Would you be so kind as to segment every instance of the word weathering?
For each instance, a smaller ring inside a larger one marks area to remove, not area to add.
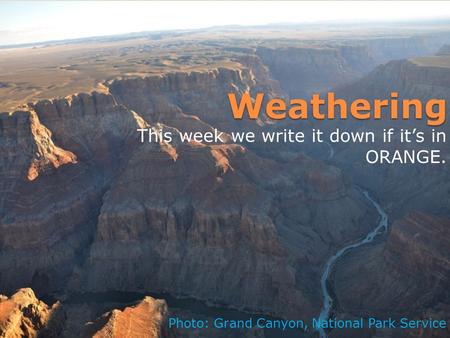
[[[419,120],[425,117],[428,125],[433,126],[438,126],[445,123],[446,115],[446,102],[442,99],[430,99],[424,103],[418,99],[404,99],[400,100],[398,92],[391,92],[390,99],[375,99],[372,101],[365,99],[357,99],[350,102],[340,98],[336,98],[334,92],[328,92],[326,100],[321,98],[320,94],[313,94],[311,100],[299,98],[293,98],[287,103],[284,99],[278,98],[273,98],[267,101],[264,109],[262,109],[265,93],[257,93],[254,99],[246,92],[241,95],[239,103],[235,93],[229,93],[228,97],[234,120],[242,120],[247,112],[248,119],[260,119],[262,110],[270,119],[277,120],[289,119],[296,120],[305,120],[311,117],[318,120],[333,119],[338,118],[344,120],[350,117],[360,120],[368,120],[370,119],[379,120],[386,116],[393,120],[401,119],[406,120],[413,118]],[[321,111],[324,106],[326,106],[326,112]]]

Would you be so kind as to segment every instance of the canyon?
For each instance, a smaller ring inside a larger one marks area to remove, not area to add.
[[[295,32],[283,31],[257,38],[261,32],[240,32],[226,38],[215,32],[206,37],[198,33],[154,39],[144,36],[77,45],[68,43],[70,52],[64,52],[57,44],[29,50],[30,55],[42,49],[46,58],[37,58],[34,72],[24,79],[20,57],[15,60],[18,77],[14,83],[14,71],[0,75],[1,88],[0,147],[0,293],[8,295],[0,299],[0,334],[13,330],[18,337],[25,326],[31,335],[116,337],[124,336],[125,327],[132,327],[131,336],[172,337],[273,337],[276,333],[258,330],[218,332],[214,331],[167,331],[167,315],[213,317],[216,311],[231,311],[231,317],[244,313],[308,320],[318,316],[322,307],[321,277],[327,261],[338,251],[368,235],[379,223],[379,213],[360,188],[367,189],[392,220],[391,229],[368,244],[347,253],[335,261],[326,286],[334,300],[330,313],[347,319],[363,314],[400,316],[406,307],[412,316],[438,315],[448,319],[448,291],[450,271],[448,253],[449,177],[448,164],[438,167],[369,166],[358,157],[366,147],[341,144],[332,146],[330,155],[321,147],[267,144],[233,144],[228,134],[236,130],[275,131],[290,125],[286,122],[275,123],[267,117],[238,121],[231,119],[228,92],[240,97],[245,93],[265,92],[265,98],[301,96],[334,88],[343,97],[383,97],[387,90],[425,99],[438,96],[450,100],[450,59],[444,52],[450,33],[440,31],[425,37],[416,32],[363,39],[357,35],[317,37],[312,32],[309,40],[295,38]],[[137,130],[145,128],[161,132],[223,132],[225,142],[141,142]],[[0,51],[0,68],[5,66],[14,54],[13,50]],[[368,337],[394,337],[390,332],[363,332]],[[52,66],[56,78],[35,76]],[[426,332],[410,332],[405,337],[428,337]],[[31,305],[35,313],[32,322],[24,309]],[[299,131],[315,126],[312,122],[296,127]],[[356,122],[348,121],[356,131],[364,128]],[[250,43],[240,41],[243,33],[248,34]],[[333,329],[330,338],[345,334]],[[61,327],[49,325],[54,317]],[[373,128],[382,128],[384,121],[378,121]],[[54,81],[67,84],[56,89]],[[449,146],[441,144],[444,157]],[[312,338],[316,332],[300,334]],[[333,120],[323,126],[333,127]],[[286,34],[290,40],[278,39]]]

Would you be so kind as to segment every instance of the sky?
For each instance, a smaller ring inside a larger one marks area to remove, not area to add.
[[[0,1],[0,45],[13,44],[53,40],[157,30],[190,29],[226,25],[260,25],[272,23],[304,23],[334,21],[336,22],[397,21],[416,19],[450,18],[450,2],[430,1],[388,1],[384,2],[338,1],[219,1],[160,1],[110,1],[4,1]]]

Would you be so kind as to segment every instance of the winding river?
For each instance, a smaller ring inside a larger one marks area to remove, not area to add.
[[[388,217],[386,213],[376,201],[371,197],[367,191],[362,192],[367,199],[376,209],[380,217],[377,227],[367,234],[366,237],[361,240],[342,248],[329,258],[325,265],[323,273],[321,277],[321,286],[323,297],[323,306],[319,316],[319,321],[328,320],[333,303],[333,301],[328,290],[327,286],[329,278],[335,264],[339,258],[351,250],[366,244],[372,242],[377,235],[387,231],[388,227]],[[319,333],[321,338],[327,338],[327,334],[323,328],[316,329]]]

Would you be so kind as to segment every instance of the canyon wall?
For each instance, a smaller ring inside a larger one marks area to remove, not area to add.
[[[295,47],[271,48],[261,47],[257,49],[256,53],[268,68],[272,77],[278,81],[283,89],[292,97],[306,97],[310,96],[314,93],[327,91],[336,86],[347,84],[357,79],[370,70],[377,64],[377,60],[372,56],[369,49],[364,46],[332,46],[328,47]]]
[[[226,94],[265,91],[267,98],[278,96],[301,96],[339,86],[346,97],[381,95],[391,86],[405,94],[426,98],[430,95],[448,96],[448,74],[439,67],[424,67],[417,61],[395,61],[379,67],[355,85],[345,86],[371,69],[380,60],[365,46],[321,48],[258,48],[255,54],[240,57],[241,67],[223,67],[201,72],[177,72],[132,79],[116,79],[105,83],[107,90],[33,102],[14,114],[0,114],[0,149],[3,154],[0,165],[0,289],[10,294],[19,287],[30,286],[44,296],[78,292],[132,291],[147,293],[156,292],[201,300],[210,304],[285,317],[313,317],[320,311],[320,277],[323,263],[341,247],[362,237],[376,224],[377,215],[353,183],[370,189],[395,218],[402,220],[411,209],[419,212],[395,224],[386,246],[377,245],[348,257],[348,261],[336,268],[335,285],[340,307],[349,313],[360,309],[377,311],[391,305],[393,294],[377,298],[377,292],[393,281],[373,272],[381,265],[400,281],[393,292],[405,297],[404,306],[410,306],[419,289],[409,288],[407,276],[431,264],[438,271],[417,280],[417,285],[428,287],[439,284],[439,293],[431,292],[418,300],[425,302],[435,302],[447,282],[446,247],[439,239],[443,214],[448,213],[448,171],[440,168],[370,168],[355,159],[361,150],[348,147],[336,148],[336,157],[329,161],[311,158],[298,148],[272,152],[265,145],[248,147],[231,143],[228,137],[225,144],[173,143],[140,143],[137,129],[150,127],[174,132],[217,129],[227,132],[235,130],[271,130],[273,121],[233,121]],[[432,235],[434,252],[420,238],[428,221],[435,224]],[[358,277],[377,282],[377,287],[369,291]],[[351,299],[352,289],[347,284],[361,292]],[[366,302],[360,298],[366,291],[371,293]],[[409,233],[410,223],[417,228],[415,234]],[[410,240],[418,245],[407,247]],[[436,197],[443,203],[433,203]]]
[[[392,228],[386,236],[387,244],[381,240],[373,246],[359,249],[343,257],[336,267],[332,287],[337,298],[337,313],[357,316],[361,313],[378,316],[410,316],[414,318],[427,318],[433,315],[437,318],[447,318],[449,298],[446,291],[449,287],[448,226],[448,215],[450,211],[448,163],[437,165],[370,165],[364,162],[365,151],[369,149],[440,149],[444,159],[448,159],[448,143],[433,144],[429,141],[417,144],[401,144],[397,140],[390,144],[342,145],[336,147],[335,159],[340,167],[347,167],[355,182],[373,191],[391,217]],[[409,60],[393,61],[378,67],[364,78],[342,90],[339,94],[350,99],[361,97],[368,98],[388,98],[391,91],[397,91],[401,98],[417,98],[425,101],[434,98],[446,99],[448,109],[450,86],[450,70],[447,66],[448,56],[440,55]],[[371,130],[379,131],[385,127],[418,129],[429,133],[431,128],[448,133],[448,123],[438,127],[427,127],[424,121],[390,121],[386,119],[371,124]],[[431,332],[426,329],[400,333],[399,337],[443,337],[449,334],[446,330]],[[349,127],[360,131],[366,128],[363,122],[353,121]],[[378,333],[387,337],[392,336],[389,332]]]
[[[449,302],[448,293],[450,270],[449,244],[447,239],[449,230],[449,219],[423,213],[415,212],[395,221],[392,226],[392,230],[386,244],[379,244],[374,247],[363,249],[367,252],[350,254],[339,263],[335,274],[336,293],[340,307],[346,312],[355,313],[368,313],[380,316],[421,316],[431,309],[437,310]]]
[[[326,44],[314,42],[310,45],[286,47],[268,47],[262,46],[257,48],[255,53],[268,69],[271,77],[278,81],[283,90],[291,97],[307,97],[315,93],[323,92],[342,87],[346,87],[349,83],[355,82],[370,72],[377,66],[393,60],[402,60],[414,57],[429,56],[439,52],[445,53],[445,43],[450,43],[450,35],[446,33],[442,34],[406,37],[376,38],[344,40],[335,40]],[[378,82],[369,82],[375,84]]]
[[[1,146],[11,152],[2,168],[2,183],[11,181],[15,188],[3,195],[2,203],[8,212],[2,217],[1,268],[0,283],[2,290],[12,291],[19,286],[31,285],[41,294],[78,290],[98,292],[112,290],[165,292],[237,308],[285,316],[297,314],[313,316],[318,310],[320,264],[334,249],[367,231],[374,214],[338,169],[300,154],[284,162],[275,161],[242,146],[231,144],[140,143],[136,128],[151,126],[176,131],[221,129],[228,132],[239,126],[228,114],[227,93],[265,88],[269,95],[276,95],[277,83],[262,77],[257,79],[252,70],[221,68],[205,72],[175,73],[138,79],[115,80],[109,83],[109,92],[74,95],[63,99],[44,100],[30,104],[24,111],[2,116]],[[245,128],[257,129],[265,125],[265,121],[250,121]]]
[[[392,127],[398,131],[402,128],[415,129],[426,132],[427,138],[425,142],[419,143],[402,144],[398,141],[398,137],[388,144],[377,143],[366,145],[336,145],[336,160],[340,162],[340,166],[348,167],[355,181],[377,193],[378,197],[395,217],[403,217],[407,211],[422,210],[435,214],[443,215],[449,212],[450,206],[448,199],[449,179],[448,162],[442,165],[422,165],[418,166],[406,165],[370,165],[365,162],[365,152],[369,149],[440,149],[444,160],[448,158],[448,142],[434,143],[430,141],[431,129],[449,134],[448,123],[438,126],[426,126],[425,113],[422,120],[408,119],[389,120],[387,116],[378,121],[371,121],[370,129],[380,134],[383,128]],[[450,59],[446,56],[433,56],[429,57],[390,62],[377,68],[364,78],[338,92],[341,97],[352,99],[363,97],[368,99],[381,98],[389,98],[392,91],[398,92],[400,98],[417,98],[424,102],[432,98],[445,99],[447,112],[450,107],[450,68],[445,66]],[[348,121],[348,127],[361,130],[367,129],[364,121]],[[437,199],[442,203],[434,203]]]

